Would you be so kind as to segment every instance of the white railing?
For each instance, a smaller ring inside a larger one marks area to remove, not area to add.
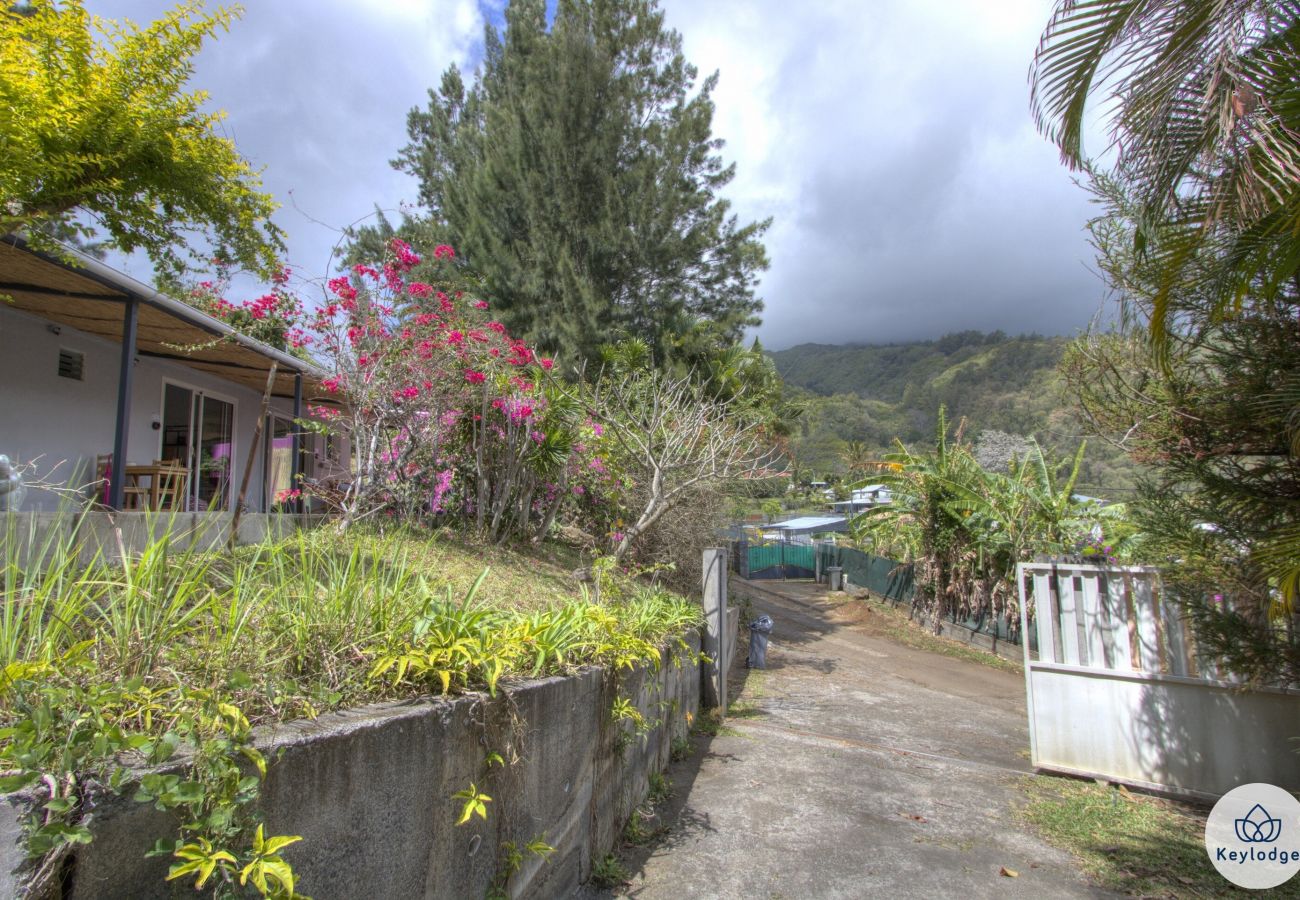
[[[1296,738],[1300,738],[1300,692],[1271,688],[1247,688],[1238,680],[1222,675],[1211,659],[1198,659],[1192,629],[1164,594],[1155,568],[1025,562],[1018,569],[1023,634],[1037,636],[1037,655],[1024,645],[1032,765],[1036,767],[1111,780],[1177,793],[1216,798],[1239,784],[1262,780],[1292,790],[1300,789],[1300,758]]]

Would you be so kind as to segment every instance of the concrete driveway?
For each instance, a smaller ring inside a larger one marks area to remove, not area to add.
[[[766,671],[745,671],[742,654],[731,682],[732,714],[717,737],[697,739],[694,754],[670,769],[675,798],[660,812],[661,835],[641,847],[626,847],[621,857],[632,878],[614,893],[588,890],[586,897],[622,896],[659,900],[698,898],[1023,897],[1038,898],[1109,896],[1088,886],[1067,855],[1048,846],[1016,821],[1017,783],[1030,771],[1023,677],[984,666],[906,647],[876,634],[861,603],[828,600],[819,587],[805,583],[736,583],[734,587],[752,598],[756,613],[770,614],[776,623]]]

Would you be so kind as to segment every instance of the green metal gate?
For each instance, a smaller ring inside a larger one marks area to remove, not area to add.
[[[748,550],[748,578],[813,578],[815,573],[814,549],[811,545],[788,543],[775,543],[764,545],[751,545]]]

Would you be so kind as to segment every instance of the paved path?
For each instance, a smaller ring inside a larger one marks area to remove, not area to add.
[[[721,735],[698,740],[695,755],[670,769],[675,798],[661,814],[665,833],[643,848],[624,848],[623,859],[633,877],[613,895],[651,900],[698,898],[1020,897],[1053,898],[1105,896],[1085,883],[1066,855],[1049,847],[1015,820],[1017,782],[1029,772],[1023,678],[1015,674],[902,646],[875,632],[872,615],[858,602],[828,602],[817,586],[803,583],[738,584],[754,600],[755,612],[771,614],[777,624],[764,672],[746,672],[741,658],[732,680],[733,713]],[[1015,879],[999,874],[1002,866],[1020,873]]]

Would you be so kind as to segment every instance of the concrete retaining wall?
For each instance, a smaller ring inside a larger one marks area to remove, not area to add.
[[[1014,662],[1021,663],[1024,652],[1021,644],[1008,641],[986,632],[976,631],[963,625],[945,620],[940,625],[939,634],[944,637],[966,643],[973,647],[992,653]]]
[[[300,834],[304,840],[285,851],[297,874],[299,891],[317,898],[481,898],[496,876],[501,843],[510,840],[521,846],[539,837],[557,849],[546,861],[528,857],[507,885],[511,897],[568,897],[590,874],[593,862],[612,849],[627,818],[647,794],[649,775],[667,766],[673,737],[684,736],[699,699],[698,637],[692,636],[687,649],[665,654],[663,666],[613,674],[601,668],[503,687],[496,699],[483,694],[370,706],[262,730],[258,743],[272,763],[260,797],[269,834]],[[164,880],[170,860],[143,858],[156,839],[176,837],[171,815],[121,798],[107,797],[94,808],[94,843],[77,849],[65,896],[73,899],[170,897],[175,887]],[[0,896],[17,896],[25,865],[15,797],[0,798]],[[456,827],[460,804],[451,796],[472,783],[492,797],[487,818]],[[629,696],[654,727],[643,737],[630,736],[630,726],[611,722],[610,710],[617,696]],[[487,767],[487,753],[498,752],[509,764]]]

